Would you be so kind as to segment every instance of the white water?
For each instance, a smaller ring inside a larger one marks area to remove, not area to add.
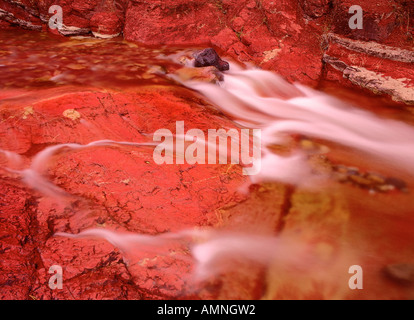
[[[243,126],[262,129],[262,147],[264,151],[261,174],[252,178],[253,182],[264,180],[276,180],[296,184],[309,182],[310,176],[310,171],[306,164],[304,155],[296,154],[289,157],[281,157],[273,154],[266,148],[273,144],[282,144],[287,134],[300,134],[329,141],[370,154],[391,164],[402,168],[409,173],[414,173],[414,129],[408,125],[394,120],[383,119],[371,113],[357,109],[325,94],[297,84],[293,85],[288,83],[278,76],[268,71],[256,70],[240,70],[227,73],[221,86],[203,82],[188,82],[184,84],[205,96],[222,111],[230,116]]]

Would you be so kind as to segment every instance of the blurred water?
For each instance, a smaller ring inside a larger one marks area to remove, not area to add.
[[[290,157],[283,157],[275,155],[266,147],[283,144],[288,134],[298,134],[333,142],[385,160],[394,166],[398,166],[404,169],[407,173],[414,174],[414,128],[400,121],[381,118],[372,113],[354,107],[331,96],[298,84],[290,84],[272,72],[260,70],[243,70],[226,73],[224,82],[219,86],[203,82],[187,82],[185,85],[201,93],[211,101],[221,110],[243,126],[262,129],[262,146],[264,150],[263,166],[260,175],[252,178],[254,182],[272,180],[296,184],[310,180],[310,169],[306,169],[305,159],[306,155],[301,156],[296,154]]]

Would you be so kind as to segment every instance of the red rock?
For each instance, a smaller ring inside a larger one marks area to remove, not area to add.
[[[92,17],[90,22],[92,31],[95,36],[105,38],[118,36],[122,30],[122,23],[119,17],[115,13],[109,12],[96,12]]]
[[[197,95],[187,89],[162,82],[143,82],[126,71],[146,74],[136,62],[121,68],[124,56],[114,61],[107,75],[133,79],[141,88],[98,89],[87,84],[89,69],[75,58],[86,58],[73,49],[74,43],[53,47],[63,51],[66,59],[75,60],[60,65],[79,87],[51,81],[56,77],[49,51],[37,53],[43,63],[41,67],[23,64],[28,58],[15,59],[27,73],[15,73],[11,80],[2,73],[1,82],[12,81],[0,92],[0,148],[19,153],[19,161],[9,159],[0,152],[0,299],[126,299],[209,298],[221,299],[262,298],[411,298],[410,293],[381,277],[382,266],[403,262],[413,264],[412,223],[411,214],[414,208],[411,195],[377,195],[370,197],[346,185],[318,194],[277,184],[254,186],[248,196],[237,192],[246,181],[239,166],[198,166],[182,165],[158,166],[153,163],[151,149],[128,146],[102,146],[79,150],[61,149],[46,163],[44,176],[68,194],[53,199],[29,188],[18,175],[5,168],[20,170],[28,167],[34,156],[49,146],[67,143],[85,144],[102,139],[141,142],[151,139],[147,135],[162,127],[175,131],[175,121],[185,119],[187,128],[233,128],[234,124]],[[220,53],[280,73],[287,79],[315,86],[325,79],[348,85],[339,72],[323,62],[324,54],[395,77],[402,75],[413,80],[411,64],[350,50],[326,39],[327,33],[335,31],[347,38],[371,40],[401,48],[411,48],[413,18],[403,15],[413,7],[409,1],[366,1],[360,3],[366,13],[366,30],[351,32],[348,27],[348,7],[359,2],[344,0],[331,2],[322,0],[202,1],[119,1],[115,6],[109,1],[56,1],[64,8],[64,24],[108,35],[116,34],[124,24],[124,38],[148,45],[215,46]],[[105,228],[119,231],[154,235],[206,226],[232,231],[244,230],[269,235],[281,234],[308,243],[330,272],[322,275],[314,265],[306,265],[303,269],[281,270],[276,261],[268,270],[253,263],[241,262],[237,265],[241,272],[224,272],[219,278],[198,287],[188,279],[195,267],[186,246],[171,245],[151,254],[148,246],[126,253],[102,239],[76,239],[54,236],[56,232],[76,233],[92,228]],[[11,14],[3,15],[0,28],[8,28],[12,25],[35,29],[47,25],[49,1],[0,1],[0,8]],[[368,291],[349,292],[347,267],[357,262],[364,265]],[[49,267],[56,264],[64,266],[64,290],[51,291],[48,286]],[[197,71],[168,66],[168,72],[215,81],[214,69]],[[109,51],[89,52],[97,61]]]
[[[149,3],[139,2],[132,2],[127,11],[124,32],[125,39],[152,45],[157,44],[208,44],[211,37],[217,34],[221,28],[217,21],[222,18],[223,14],[215,4],[210,2],[189,1],[185,0],[175,1],[153,1]]]
[[[398,47],[403,43],[409,41],[408,19],[405,15],[404,11],[408,9],[406,4],[397,3],[397,1],[384,1],[376,2],[340,0],[335,8],[333,14],[335,21],[334,32],[340,34],[345,35],[353,39],[370,41],[368,40],[378,41],[382,43],[394,44],[399,43]],[[352,15],[347,12],[352,5],[359,5],[363,10],[363,29],[359,29],[351,30],[348,25],[348,21]]]
[[[1,193],[0,200],[0,204],[2,208],[0,211],[0,250],[2,257],[0,261],[0,287],[1,285],[0,295],[1,299],[29,299],[30,285],[36,269],[36,259],[32,258],[38,256],[36,249],[36,240],[31,233],[31,223],[35,213],[28,207],[33,203],[35,203],[35,199],[31,198],[28,192],[20,188],[11,181],[3,180],[0,186]],[[9,206],[11,201],[14,206]]]
[[[330,7],[332,3],[332,0],[299,0],[300,5],[307,16],[313,18],[317,18],[321,17],[329,12]]]
[[[148,234],[156,234],[218,224],[215,211],[229,203],[238,203],[247,198],[236,191],[246,180],[237,166],[208,165],[204,166],[176,165],[159,166],[152,161],[152,148],[98,147],[67,153],[63,150],[49,162],[47,176],[72,196],[71,198],[53,199],[31,190],[27,186],[12,179],[13,173],[0,171],[1,194],[8,194],[1,201],[8,203],[0,222],[0,233],[13,236],[0,239],[1,248],[8,253],[2,257],[6,268],[1,272],[2,298],[12,299],[109,299],[178,298],[183,291],[190,290],[185,275],[191,275],[192,264],[168,255],[172,249],[170,245],[154,257],[140,250],[125,258],[116,248],[104,241],[88,240],[75,241],[52,236],[59,231],[74,233],[91,228],[99,227]],[[13,134],[16,139],[10,144],[3,138],[1,148],[24,154],[25,163],[48,144],[74,142],[83,144],[104,138],[119,141],[142,141],[148,139],[140,133],[151,133],[161,128],[169,128],[174,131],[175,121],[185,119],[187,128],[199,128],[203,130],[218,127],[231,128],[231,123],[218,117],[215,112],[187,102],[193,95],[184,89],[157,88],[142,90],[138,93],[75,92],[62,97],[57,89],[55,98],[49,91],[49,99],[33,102],[33,111]],[[64,290],[51,291],[47,284],[50,276],[47,272],[52,265],[64,266]],[[64,110],[75,109],[82,118],[65,119]],[[1,123],[1,131],[8,129],[14,120],[10,117]],[[189,254],[176,247],[176,255],[185,257]],[[146,261],[135,265],[127,265],[125,260]],[[9,111],[19,118],[23,116],[17,108]],[[35,124],[40,129],[36,131],[27,130]],[[102,113],[101,103],[105,104],[106,112]],[[36,118],[36,114],[42,114],[42,119]],[[168,266],[168,272],[159,271]],[[247,208],[244,214],[251,214]]]

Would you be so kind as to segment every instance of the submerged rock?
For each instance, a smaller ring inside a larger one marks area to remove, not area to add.
[[[179,76],[180,79],[185,81],[190,80],[204,81],[205,82],[216,83],[220,81],[223,81],[223,76],[219,70],[215,67],[213,66],[209,66],[211,67],[196,68],[198,69],[192,68],[182,68],[176,71],[175,74]]]
[[[414,266],[413,264],[409,264],[401,263],[402,264],[397,264],[387,265],[384,269],[385,274],[392,279],[398,282],[406,284],[413,284],[414,282]]]
[[[194,64],[195,67],[202,67],[213,66],[217,68],[217,69],[221,71],[225,71],[229,70],[229,63],[221,59],[215,50],[211,48],[207,48],[194,54],[195,61]]]
[[[338,181],[342,183],[349,183],[358,187],[365,189],[369,189],[373,191],[383,192],[387,192],[397,190],[404,192],[408,192],[408,188],[406,182],[394,177],[384,177],[376,173],[368,172],[365,173],[360,171],[358,168],[347,167],[342,165],[333,165],[333,177]]]

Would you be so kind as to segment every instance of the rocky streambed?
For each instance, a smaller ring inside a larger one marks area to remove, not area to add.
[[[226,71],[221,72],[214,67],[194,68],[191,64],[192,53],[204,47],[147,47],[118,38],[103,40],[89,37],[63,38],[37,32],[9,30],[0,32],[0,296],[4,299],[300,299],[312,298],[333,299],[409,299],[414,297],[414,251],[412,231],[414,226],[412,192],[413,183],[412,168],[393,162],[393,150],[383,150],[389,157],[385,159],[339,143],[300,133],[289,133],[284,144],[275,143],[268,148],[280,157],[296,150],[304,153],[313,172],[325,178],[312,186],[286,182],[264,180],[251,184],[239,164],[187,164],[157,165],[154,160],[151,134],[162,128],[175,132],[176,122],[185,120],[186,128],[241,130],[240,119],[186,83],[193,81],[215,85],[226,83]],[[335,95],[358,110],[374,111],[381,121],[398,121],[410,130],[414,121],[410,110],[389,99],[345,88],[332,81],[319,83],[319,89]],[[351,290],[349,267],[360,265],[364,271],[364,290]],[[50,267],[55,265],[63,267],[63,287],[57,291],[49,287]],[[229,57],[230,71],[246,69]],[[284,100],[294,99],[286,90]],[[408,160],[411,144],[406,143]],[[394,159],[405,158],[404,151]]]

